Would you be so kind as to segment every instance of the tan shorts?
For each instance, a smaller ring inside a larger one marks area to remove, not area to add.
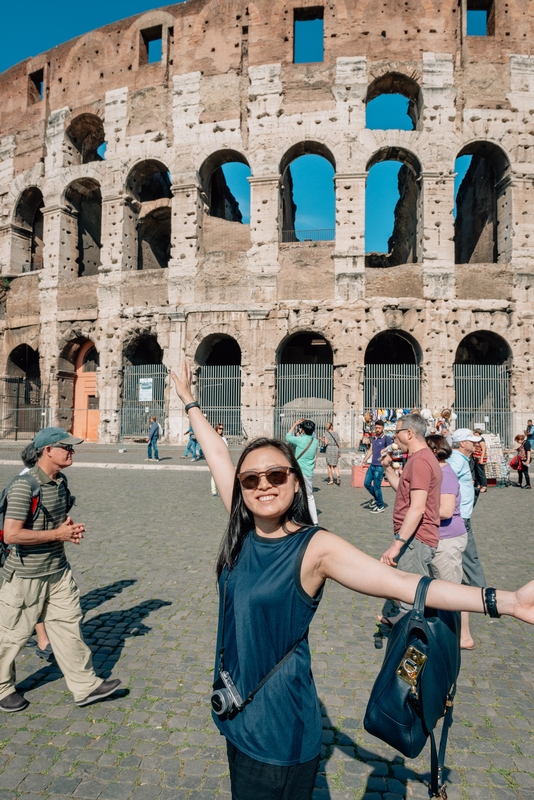
[[[430,566],[432,574],[435,578],[445,580],[456,583],[461,583],[463,574],[462,561],[462,555],[467,545],[468,538],[466,533],[460,536],[444,539],[440,539],[438,547]]]

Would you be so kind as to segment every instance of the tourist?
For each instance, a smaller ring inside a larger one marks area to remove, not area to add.
[[[470,462],[475,444],[480,441],[480,437],[474,435],[470,429],[462,428],[455,431],[452,438],[452,453],[448,461],[456,474],[460,483],[461,503],[460,511],[468,534],[468,540],[467,545],[462,555],[462,563],[464,575],[463,582],[468,585],[482,588],[486,586],[485,574],[479,558],[471,523],[471,519],[475,502],[475,491]],[[469,625],[469,617],[467,613],[462,613],[461,644],[462,649],[474,649],[474,641],[471,635]]]
[[[530,418],[527,422],[527,426],[525,430],[525,434],[527,439],[531,444],[531,446],[534,445],[534,426],[533,422]]]
[[[474,429],[473,433],[475,436],[480,437],[480,441],[474,443],[474,448],[472,456],[474,465],[474,482],[475,492],[479,491],[481,493],[487,492],[487,480],[485,470],[485,466],[487,462],[487,446],[480,429]]]
[[[335,483],[340,487],[340,475],[338,463],[340,455],[340,442],[338,434],[334,431],[332,422],[327,422],[325,426],[326,433],[323,441],[326,447],[325,455],[328,473],[328,480],[327,485],[332,485]]]
[[[462,564],[462,555],[467,545],[467,531],[460,511],[461,497],[459,480],[447,460],[452,455],[452,449],[443,435],[435,435],[427,436],[427,444],[437,459],[442,473],[442,479],[440,501],[440,514],[439,543],[430,567],[433,577],[461,584],[463,571]]]
[[[29,482],[23,479],[14,482],[8,491],[4,528],[4,543],[13,545],[2,569],[3,584],[0,590],[0,709],[6,712],[18,712],[28,707],[29,703],[15,688],[15,659],[31,635],[39,619],[43,620],[58,665],[77,706],[84,706],[98,701],[114,693],[120,684],[119,680],[104,680],[96,675],[92,665],[91,652],[83,640],[80,628],[82,616],[78,590],[66,558],[64,542],[80,545],[85,529],[83,524],[74,522],[68,514],[72,502],[63,471],[72,464],[75,445],[84,440],[69,435],[63,428],[49,427],[40,431],[33,439],[35,465],[29,470],[41,487],[41,503],[32,514],[32,492]]]
[[[151,416],[149,420],[151,424],[148,437],[146,440],[148,444],[147,461],[152,461],[152,450],[154,454],[153,461],[159,461],[158,445],[158,441],[160,434],[160,427],[155,416]]]
[[[519,458],[518,477],[517,487],[521,488],[523,478],[524,476],[525,481],[524,489],[531,489],[531,485],[529,473],[529,466],[531,462],[532,448],[531,443],[524,434],[518,434],[514,440],[517,444],[517,448],[516,453]]]
[[[213,697],[214,722],[227,741],[232,800],[311,800],[321,751],[321,710],[311,671],[308,629],[320,601],[326,580],[331,579],[353,591],[377,597],[391,597],[412,604],[420,576],[394,570],[362,552],[344,539],[312,525],[301,468],[292,450],[284,443],[266,437],[248,443],[234,468],[226,445],[203,416],[191,390],[191,369],[184,363],[180,378],[173,372],[172,377],[215,478],[223,502],[231,518],[216,561],[220,599],[215,688],[222,687],[221,666],[244,700],[290,652],[291,654],[247,705],[230,705],[230,714],[221,714],[220,695]],[[480,589],[434,580],[428,589],[427,602],[433,608],[479,612],[484,610]],[[497,612],[534,623],[534,581],[517,592],[496,591]]]
[[[318,519],[315,501],[313,491],[313,477],[315,466],[316,453],[319,445],[319,440],[314,436],[315,430],[315,424],[312,420],[306,419],[299,419],[293,425],[290,430],[286,435],[286,441],[295,447],[295,455],[300,467],[304,480],[310,512],[311,518],[314,524],[317,524]]]
[[[370,465],[366,472],[364,480],[364,486],[371,495],[371,499],[367,505],[372,514],[382,513],[388,507],[384,502],[382,492],[382,482],[384,475],[384,468],[381,461],[381,455],[383,450],[393,443],[393,438],[384,434],[384,424],[382,420],[377,420],[375,424],[375,430],[374,435],[371,440],[369,448],[363,460],[364,465],[370,460]]]
[[[220,422],[215,425],[215,430],[222,439],[222,440],[228,448],[228,442],[224,435],[224,425]],[[219,496],[218,490],[212,473],[211,476],[211,490],[212,496]]]
[[[430,566],[433,560],[439,543],[441,470],[425,439],[427,424],[424,418],[413,412],[400,418],[396,425],[395,442],[408,457],[401,475],[394,469],[391,453],[383,453],[382,461],[388,481],[396,493],[393,517],[394,541],[380,559],[383,563],[410,573],[431,575]],[[411,609],[411,604],[402,602],[398,615],[392,618],[380,617],[381,623],[391,626]]]

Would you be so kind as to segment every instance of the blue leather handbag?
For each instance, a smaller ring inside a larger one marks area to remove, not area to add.
[[[393,747],[407,757],[414,758],[421,752],[429,737],[431,741],[431,779],[429,793],[431,797],[446,797],[442,774],[448,731],[452,722],[452,708],[461,661],[460,652],[460,613],[425,608],[426,593],[432,578],[422,577],[417,587],[413,609],[395,624],[390,634],[382,667],[373,687],[364,718],[365,730]],[[438,755],[433,731],[441,716],[445,717]]]

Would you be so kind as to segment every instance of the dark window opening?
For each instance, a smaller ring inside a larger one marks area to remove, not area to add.
[[[141,270],[167,268],[169,263],[171,246],[171,210],[169,206],[163,206],[155,209],[140,220],[138,227],[138,254],[137,269]]]
[[[371,129],[382,129],[413,130],[417,129],[421,115],[422,107],[422,94],[419,85],[411,78],[401,73],[390,72],[373,81],[368,89],[366,100],[366,128]]]
[[[313,7],[309,8],[294,8],[294,52],[293,57],[294,63],[315,63],[324,61],[324,11],[323,7]]]
[[[87,350],[83,358],[83,372],[95,372],[99,366],[99,356],[98,352],[94,346]]]
[[[140,54],[140,65],[161,62],[162,58],[162,26],[160,25],[141,31]]]
[[[369,343],[366,350],[364,360],[366,365],[373,364],[418,364],[420,360],[413,343],[403,335],[395,331],[386,331],[375,336]]]
[[[216,340],[211,340],[212,347],[210,352],[205,358],[205,366],[237,366],[241,365],[241,350],[238,343],[235,339],[227,337]]]
[[[29,103],[35,103],[40,102],[44,97],[44,69],[41,69],[29,75]]]
[[[251,171],[248,165],[237,162],[229,162],[216,169],[211,176],[208,199],[210,216],[230,221],[249,224],[250,220],[250,186],[248,181]]]
[[[302,333],[295,335],[286,342],[280,354],[279,360],[279,364],[333,364],[333,354],[331,346],[327,340],[319,334],[311,333]]]
[[[102,121],[98,116],[91,114],[82,114],[74,119],[70,124],[66,132],[68,139],[75,149],[71,151],[76,160],[81,159],[81,163],[89,163],[103,160],[104,158],[106,147],[104,127]]]
[[[125,348],[123,357],[125,366],[140,366],[157,365],[162,364],[163,358],[163,351],[155,337],[147,334],[145,334],[130,342]]]
[[[98,274],[98,269],[101,263],[100,255],[101,247],[101,233],[102,199],[99,185],[91,179],[80,179],[69,186],[65,194],[65,199],[71,206],[77,218],[77,235],[75,259],[77,266],[77,273],[79,277]]]
[[[43,268],[43,257],[44,243],[43,239],[44,221],[42,210],[44,203],[42,194],[37,187],[31,187],[24,191],[18,203],[15,217],[16,235],[20,243],[17,248],[18,258],[14,260],[15,272],[25,272],[37,270]]]
[[[493,0],[467,0],[467,7],[466,30],[468,36],[491,36],[495,34],[495,5]]]
[[[460,343],[457,350],[454,364],[475,365],[501,365],[508,364],[511,359],[511,351],[507,342],[499,335],[489,331],[477,331],[466,336]]]

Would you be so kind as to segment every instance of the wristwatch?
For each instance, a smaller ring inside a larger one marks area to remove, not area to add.
[[[403,543],[407,543],[407,540],[404,539],[400,537],[400,536],[397,532],[394,536],[395,540],[399,541]]]

